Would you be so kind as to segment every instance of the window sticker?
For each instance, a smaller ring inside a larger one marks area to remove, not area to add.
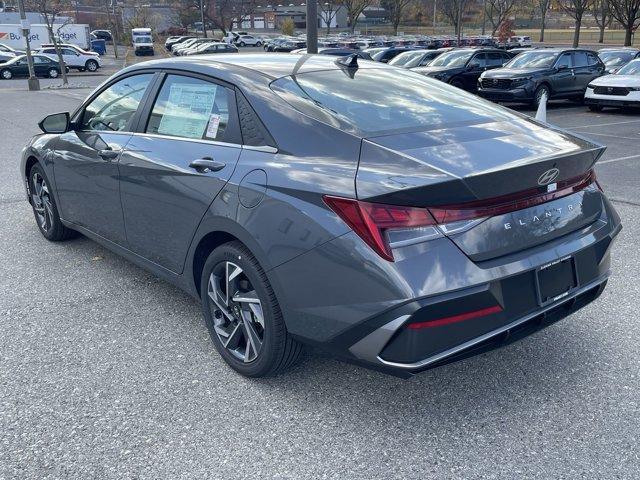
[[[210,120],[210,113],[214,104],[217,86],[213,84],[171,84],[169,96],[157,133],[162,134],[192,138],[203,138]]]
[[[206,137],[214,139],[217,137],[220,120],[220,115],[216,114],[211,114],[210,117],[206,133]]]

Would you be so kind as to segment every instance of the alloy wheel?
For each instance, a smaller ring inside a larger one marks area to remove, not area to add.
[[[260,354],[264,341],[265,326],[264,315],[261,302],[253,286],[247,276],[239,266],[229,261],[225,261],[218,264],[214,267],[208,281],[208,296],[214,304],[210,304],[212,312],[215,332],[223,347],[238,360],[247,363],[253,362]]]
[[[90,72],[94,72],[97,70],[97,66],[96,62],[92,61],[88,61],[90,62],[87,62],[87,68]]]
[[[2,73],[2,77],[7,80],[12,78],[12,72],[8,70],[4,70]]]
[[[55,69],[51,69],[49,72],[50,79],[51,78],[57,78],[58,76],[58,71]]]
[[[52,225],[53,217],[53,209],[49,189],[44,179],[39,172],[34,172],[32,178],[32,186],[33,190],[31,193],[33,207],[36,214],[39,225],[44,232],[48,232]]]

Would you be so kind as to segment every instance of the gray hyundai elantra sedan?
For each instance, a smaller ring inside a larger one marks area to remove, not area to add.
[[[61,241],[79,232],[185,290],[200,301],[211,338],[223,359],[240,374],[256,377],[275,374],[297,362],[304,344],[316,345],[348,361],[393,374],[405,376],[512,342],[551,324],[593,301],[603,291],[609,274],[611,243],[621,228],[621,220],[596,181],[593,168],[605,148],[582,138],[536,121],[438,81],[386,65],[350,57],[274,54],[238,54],[155,60],[126,68],[103,83],[75,112],[50,115],[39,124],[44,133],[34,137],[23,151],[21,171],[38,228],[49,241]]]

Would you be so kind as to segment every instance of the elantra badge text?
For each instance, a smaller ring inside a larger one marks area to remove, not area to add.
[[[556,213],[561,216],[563,212],[563,207],[559,207],[551,210],[546,210],[543,214],[539,215],[534,215],[530,221],[525,221],[522,219],[518,219],[516,223],[510,222],[503,223],[505,230],[509,230],[513,228],[513,226],[526,226],[530,224],[535,224],[541,221],[541,218],[550,218]],[[566,206],[566,211],[570,212],[573,211],[574,207],[572,204]]]

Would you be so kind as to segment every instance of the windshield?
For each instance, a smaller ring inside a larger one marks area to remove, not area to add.
[[[135,37],[135,43],[152,43],[152,41],[151,37],[147,36],[137,36],[139,37]]]
[[[421,58],[424,52],[421,51],[414,51],[410,52],[405,52],[400,54],[389,61],[389,65],[401,66],[406,65],[412,60],[416,58]]]
[[[625,64],[634,58],[637,52],[629,52],[613,51],[611,52],[600,52],[599,55],[600,59],[602,60],[606,67],[616,67]]]
[[[633,60],[626,65],[619,69],[616,73],[618,75],[640,75],[640,59],[636,60]]]
[[[20,55],[22,56],[17,56],[9,58],[4,64],[5,65],[11,64],[15,63],[20,60],[26,59],[26,55]]]
[[[518,54],[515,58],[505,65],[506,68],[550,68],[554,63],[559,54],[555,52],[532,51]]]
[[[457,50],[459,51],[452,51],[441,55],[431,62],[429,66],[442,66],[453,67],[464,66],[471,57],[473,55],[474,51]]]
[[[468,93],[453,90],[450,86],[416,73],[408,71],[400,83],[394,70],[361,68],[352,73],[336,70],[312,72],[281,78],[271,83],[271,88],[296,109],[336,128],[353,127],[366,135],[388,132],[399,129],[422,127],[436,128],[445,124],[475,123],[487,121],[500,121],[512,118],[507,112]]]

